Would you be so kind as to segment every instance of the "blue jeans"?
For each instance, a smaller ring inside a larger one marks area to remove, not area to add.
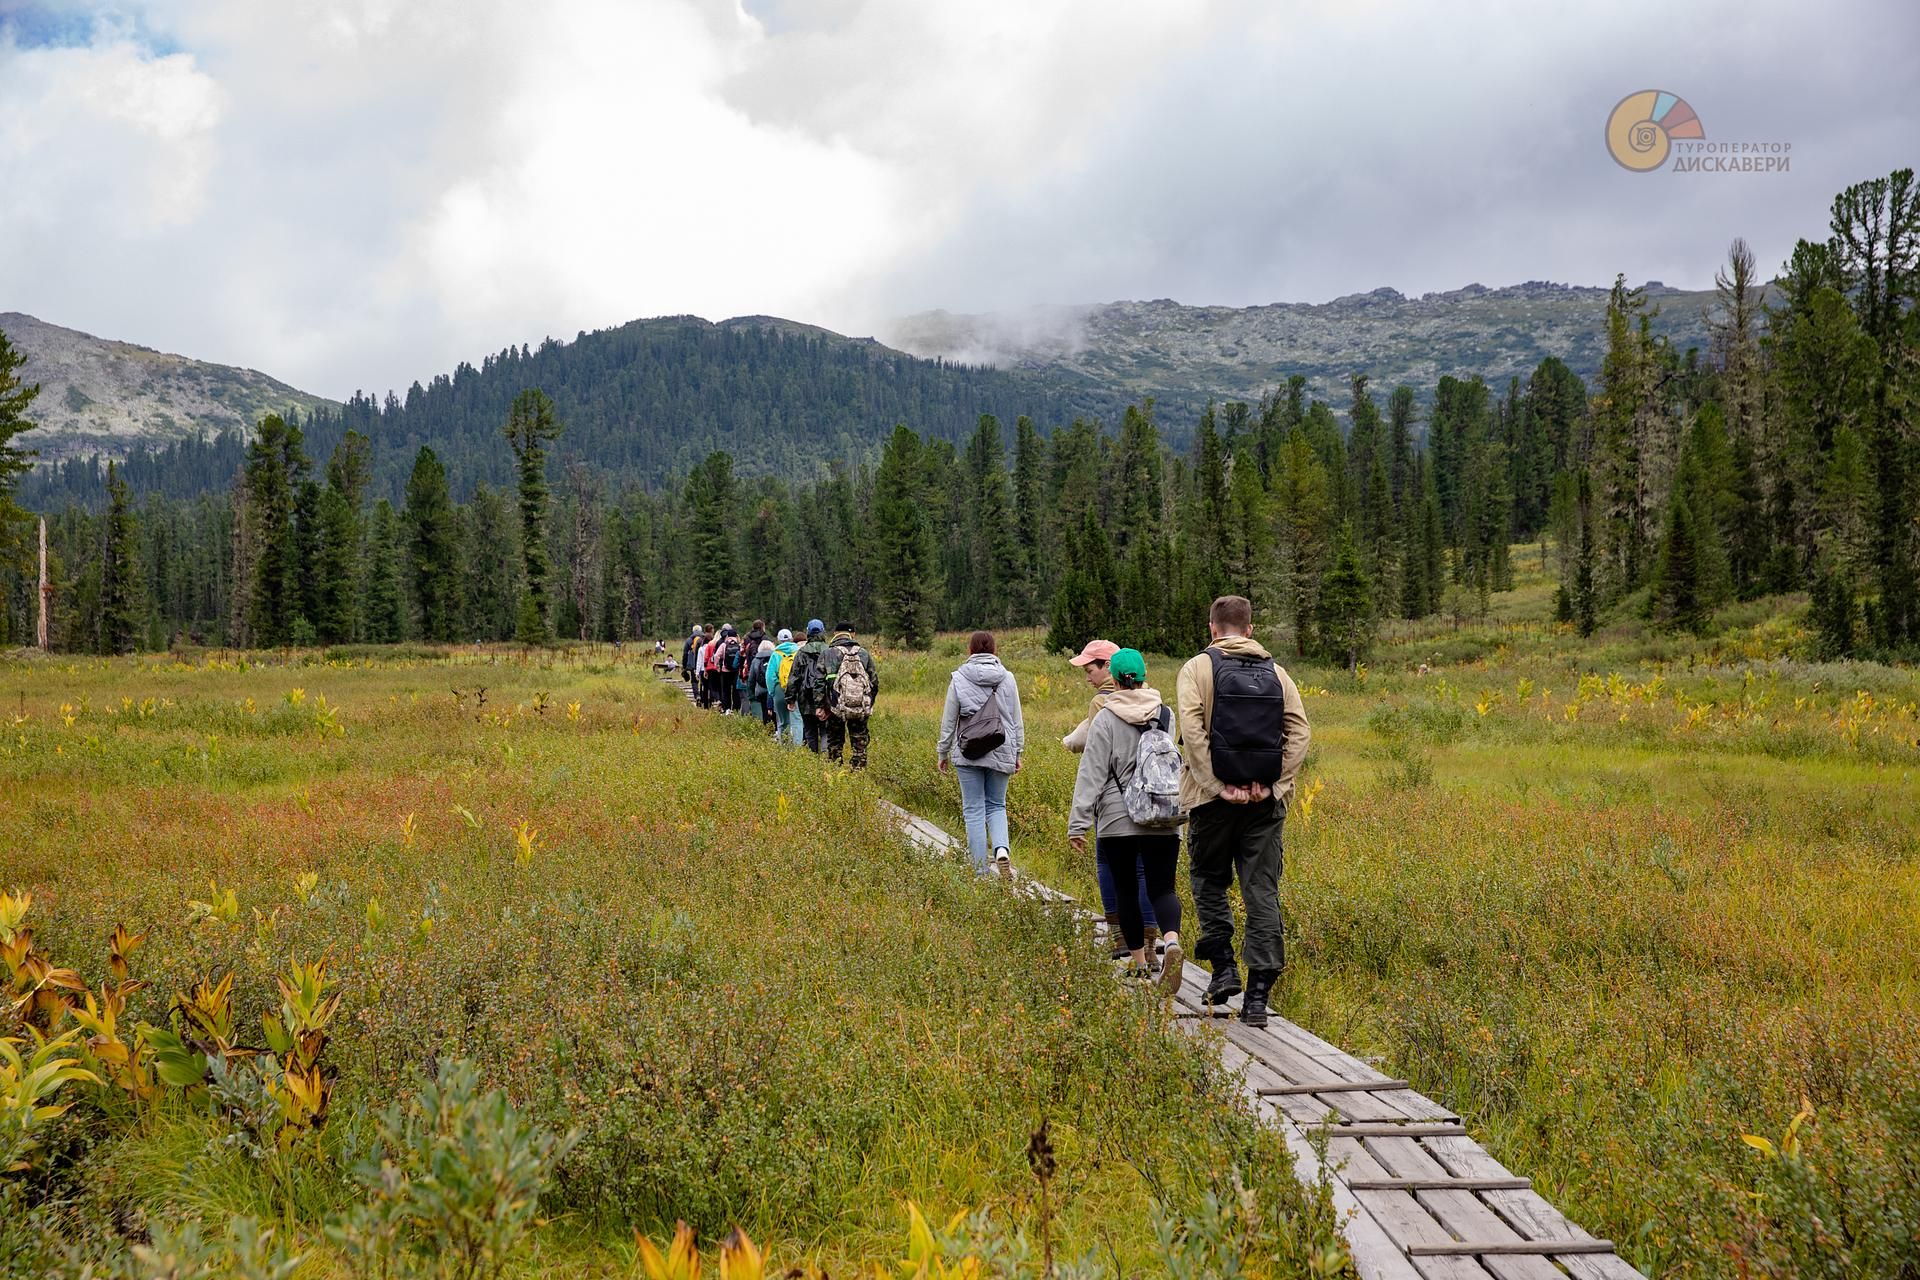
[[[1095,840],[1097,878],[1103,913],[1109,916],[1120,916],[1118,891],[1111,864],[1100,852],[1100,842]],[[1145,925],[1157,930],[1159,925],[1147,884],[1144,860],[1137,860],[1137,898]]]
[[[962,812],[967,834],[969,853],[975,869],[985,875],[993,871],[993,849],[1010,845],[1005,801],[1010,775],[996,770],[957,763],[953,768],[959,780]]]
[[[775,729],[774,740],[777,744],[783,740],[790,745],[799,745],[801,737],[800,715],[797,708],[789,709],[784,700],[776,697],[773,703]]]

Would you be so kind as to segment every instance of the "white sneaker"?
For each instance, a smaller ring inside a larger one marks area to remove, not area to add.
[[[1184,964],[1184,953],[1180,944],[1176,942],[1164,947],[1162,954],[1162,962],[1156,979],[1162,991],[1172,994],[1179,990]]]
[[[1009,850],[1004,847],[1000,847],[995,850],[995,869],[1002,878],[1011,879],[1013,875]]]

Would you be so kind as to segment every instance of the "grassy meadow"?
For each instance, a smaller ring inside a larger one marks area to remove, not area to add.
[[[962,641],[945,636],[930,654],[877,650],[882,678],[870,771],[847,776],[688,705],[638,662],[583,650],[544,655],[409,651],[0,663],[0,887],[31,892],[32,944],[95,986],[110,979],[114,925],[142,933],[125,1020],[167,1025],[169,999],[203,975],[233,974],[237,1023],[281,1005],[275,974],[325,955],[341,1000],[324,1054],[336,1077],[331,1117],[264,1153],[233,1139],[246,1108],[172,1088],[147,1103],[77,1081],[31,1168],[6,1180],[42,1207],[8,1228],[8,1246],[43,1269],[149,1222],[252,1214],[307,1256],[300,1274],[354,1274],[365,1243],[336,1225],[372,1194],[352,1172],[395,1141],[377,1116],[436,1060],[468,1060],[526,1120],[574,1143],[551,1154],[538,1224],[509,1255],[509,1274],[647,1274],[632,1232],[660,1241],[683,1219],[710,1245],[737,1224],[780,1260],[847,1270],[903,1256],[909,1200],[935,1218],[981,1210],[955,1245],[1014,1275],[1046,1246],[1103,1274],[1205,1274],[1230,1252],[1259,1256],[1252,1275],[1336,1272],[1327,1209],[1291,1183],[1279,1145],[1234,1103],[1231,1082],[1150,1003],[1114,989],[1103,961],[1063,915],[908,853],[874,816],[881,794],[959,830],[956,784],[932,767],[941,696]],[[1296,667],[1316,736],[1287,833],[1288,972],[1278,998],[1284,1013],[1459,1109],[1493,1153],[1655,1276],[1910,1276],[1920,1253],[1920,681],[1908,669],[1807,664],[1796,600],[1735,607],[1711,640],[1654,636],[1625,614],[1585,642],[1550,623],[1547,584],[1533,575],[1482,619],[1398,629],[1359,672]],[[1080,674],[1018,633],[1002,649],[1022,683],[1030,750],[1010,794],[1015,862],[1090,902],[1094,875],[1063,839],[1075,760],[1055,744],[1086,709]],[[1045,1117],[1056,1169],[1044,1191],[1029,1167],[1028,1137]],[[1235,1207],[1234,1170],[1259,1192],[1257,1221]],[[1175,660],[1149,657],[1150,682],[1171,692]]]
[[[269,1275],[282,1252],[302,1255],[298,1275],[677,1275],[670,1257],[653,1270],[634,1233],[662,1243],[683,1220],[709,1251],[737,1225],[784,1268],[815,1264],[836,1275],[931,1252],[909,1236],[910,1203],[960,1239],[932,1250],[999,1260],[999,1274],[1036,1274],[1047,1250],[1103,1273],[1152,1274],[1242,1252],[1264,1259],[1253,1275],[1336,1274],[1343,1263],[1330,1208],[1293,1182],[1282,1143],[1237,1102],[1233,1080],[1152,1001],[1123,993],[1071,918],[910,851],[879,819],[873,779],[848,776],[692,709],[638,658],[583,651],[535,655],[394,650],[284,656],[201,654],[110,661],[6,660],[0,765],[0,927],[19,990],[123,1005],[107,1035],[91,1022],[69,1046],[69,1065],[93,1072],[39,1099],[70,1109],[29,1129],[22,1168],[0,1180],[0,1274]],[[288,1099],[307,1064],[274,1046],[261,1015],[314,1027],[331,1109],[311,1124]],[[442,1100],[410,1118],[381,1112],[457,1061],[506,1097]],[[234,1052],[231,1078],[168,1081],[183,1040]],[[19,977],[23,944],[88,987],[85,995]],[[1043,1189],[1028,1152],[1043,1119],[1054,1168]],[[29,1005],[38,1032],[74,1034],[78,1019]],[[237,1216],[272,1230],[269,1246],[223,1234]],[[19,1098],[30,1063],[0,1077],[0,1099]],[[1235,1195],[1234,1172],[1258,1195],[1259,1228]],[[318,991],[288,969],[326,959]],[[164,1225],[163,1238],[137,1258],[122,1247]],[[168,1258],[214,1259],[206,1272]],[[23,1058],[36,1039],[15,1024]]]

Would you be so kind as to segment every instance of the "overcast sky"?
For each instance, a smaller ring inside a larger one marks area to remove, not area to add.
[[[1317,301],[1388,284],[1407,293],[1536,279],[1605,285],[1615,274],[1706,288],[1730,236],[1745,235],[1770,271],[1800,235],[1819,236],[1838,188],[1920,160],[1920,6],[1907,1],[1391,5],[1344,0],[373,0],[0,0],[0,310],[266,372],[323,395],[402,387],[504,346],[660,314],[777,314],[867,335],[902,313],[1165,297],[1210,304]],[[1631,174],[1604,153],[1603,122],[1615,101],[1648,87],[1680,93],[1715,140],[1792,142],[1788,175]]]

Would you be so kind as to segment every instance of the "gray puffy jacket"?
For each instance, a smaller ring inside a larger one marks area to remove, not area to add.
[[[974,654],[952,674],[947,693],[937,748],[937,757],[957,765],[986,768],[1009,774],[1014,771],[1024,749],[1024,725],[1016,679],[993,654]],[[998,697],[1007,741],[976,760],[967,760],[960,752],[958,740],[960,718],[976,713],[989,697]]]

